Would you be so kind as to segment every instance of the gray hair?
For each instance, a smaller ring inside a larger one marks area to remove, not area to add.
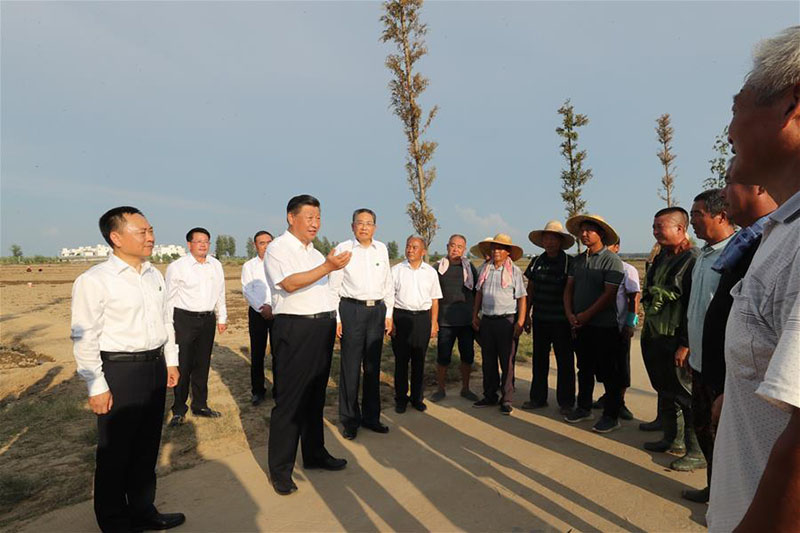
[[[366,213],[372,216],[374,224],[375,222],[376,224],[376,214],[371,209],[365,208],[359,208],[354,211],[352,217],[352,222],[355,223],[356,219],[359,214]]]
[[[457,238],[463,240],[466,246],[467,241],[466,237],[464,235],[460,234],[454,234],[450,236],[448,240],[448,243],[455,238]]]
[[[753,68],[746,77],[745,86],[755,92],[757,102],[761,104],[767,104],[780,93],[790,86],[800,83],[800,26],[795,26],[784,29],[777,37],[763,40],[756,45],[753,56]]]
[[[419,240],[423,247],[423,249],[427,249],[427,246],[424,239],[418,235],[412,234],[406,239],[406,244],[407,246],[409,242],[413,240]]]

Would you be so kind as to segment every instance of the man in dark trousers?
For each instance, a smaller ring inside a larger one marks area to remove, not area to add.
[[[431,401],[439,402],[446,396],[445,385],[447,370],[450,364],[454,346],[457,340],[460,360],[460,369],[462,385],[460,396],[472,402],[479,400],[477,395],[469,389],[470,376],[474,359],[474,349],[475,333],[471,325],[477,275],[476,269],[465,256],[467,243],[464,235],[454,234],[449,238],[447,246],[447,256],[441,259],[437,266],[442,297],[439,307],[439,327],[437,347],[437,389],[431,396]]]
[[[355,439],[359,426],[383,434],[388,433],[389,427],[380,422],[380,365],[384,336],[391,332],[394,292],[387,247],[375,239],[376,215],[371,209],[361,208],[354,211],[351,226],[355,238],[340,243],[335,250],[336,255],[348,250],[352,254],[350,262],[342,269],[330,273],[330,284],[335,297],[338,301],[337,334],[341,339],[340,379],[339,384],[339,417],[343,427],[343,436],[349,440]],[[362,368],[364,376],[361,408],[359,408],[359,384]]]
[[[90,409],[97,415],[98,435],[94,489],[94,509],[99,527],[103,532],[138,531],[150,529],[167,529],[181,524],[186,520],[182,513],[162,514],[155,508],[156,478],[155,469],[160,443],[166,388],[175,386],[179,380],[178,360],[171,315],[168,309],[164,278],[147,260],[155,243],[153,229],[140,210],[124,205],[106,212],[99,220],[101,234],[114,251],[108,260],[91,268],[76,279],[72,293],[71,335],[78,373],[87,383]]]
[[[268,464],[272,486],[278,494],[287,495],[298,489],[292,478],[298,444],[301,440],[304,469],[342,470],[347,460],[335,458],[325,449],[322,418],[336,329],[336,304],[329,286],[329,274],[346,266],[351,256],[350,251],[335,255],[332,249],[326,258],[312,245],[321,225],[320,202],[311,195],[298,195],[289,200],[287,207],[288,229],[268,247],[265,258],[268,282],[272,291],[274,320],[273,329],[276,398],[271,415],[268,448]]]
[[[264,367],[268,338],[273,322],[273,316],[271,302],[271,293],[266,280],[266,273],[264,263],[265,252],[273,237],[269,232],[262,230],[255,234],[253,241],[257,255],[243,264],[241,277],[242,291],[248,303],[248,329],[250,341],[251,365],[251,402],[255,407],[263,402],[266,394]],[[273,384],[273,398],[274,396],[274,382]]]

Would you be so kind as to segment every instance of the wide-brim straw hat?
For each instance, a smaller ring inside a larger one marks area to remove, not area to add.
[[[545,233],[551,233],[560,237],[562,243],[561,250],[566,250],[573,246],[575,242],[575,237],[565,231],[561,223],[557,220],[551,220],[546,224],[544,229],[531,231],[528,237],[532,243],[539,247],[544,248],[543,241],[543,237]]]
[[[480,248],[480,243],[473,245],[469,250],[470,254],[474,257],[482,259],[484,258],[484,254],[482,252]],[[493,237],[489,236],[488,236],[482,240],[486,241],[484,240],[489,240]]]
[[[513,261],[516,261],[522,257],[523,253],[522,248],[512,243],[511,237],[508,234],[500,233],[491,238],[486,238],[478,244],[478,247],[482,256],[491,255],[491,244],[498,244],[512,248],[509,255]]]
[[[568,231],[576,237],[580,235],[580,227],[583,222],[590,222],[595,224],[604,230],[604,235],[602,241],[604,245],[608,246],[617,243],[619,240],[619,236],[612,226],[605,221],[604,218],[598,215],[590,214],[583,214],[574,216],[567,220],[566,225]]]

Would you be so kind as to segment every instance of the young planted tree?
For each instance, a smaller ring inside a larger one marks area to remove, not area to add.
[[[671,126],[670,114],[663,114],[656,120],[657,124],[655,129],[658,137],[658,141],[661,147],[657,155],[664,169],[664,173],[661,179],[661,188],[658,193],[659,197],[667,202],[667,207],[671,207],[677,205],[674,193],[676,169],[673,163],[677,156],[672,151],[672,143],[674,130]]]
[[[249,238],[245,241],[247,242],[246,249],[246,255],[248,259],[255,257],[257,253],[253,240]]]
[[[18,260],[23,257],[22,247],[17,244],[12,244],[10,248],[11,253],[13,257],[18,259]]]
[[[390,261],[396,259],[399,257],[399,249],[397,241],[391,241],[387,243],[387,250]]]
[[[711,176],[703,181],[704,190],[715,189],[720,189],[724,188],[726,184],[725,179],[730,154],[729,150],[728,131],[728,126],[726,125],[721,134],[717,135],[713,147],[716,156],[709,160]]]
[[[582,188],[592,176],[592,170],[583,166],[587,154],[586,150],[578,150],[578,133],[577,128],[587,125],[590,121],[586,115],[574,113],[574,108],[569,98],[557,111],[562,117],[562,125],[556,128],[556,132],[563,140],[560,146],[562,156],[566,159],[567,167],[561,171],[562,189],[561,196],[566,205],[567,219],[585,212],[586,202],[582,197]]]
[[[436,169],[432,166],[426,168],[437,146],[436,142],[421,139],[438,111],[438,105],[431,108],[423,124],[423,111],[418,102],[419,97],[430,81],[415,70],[416,63],[427,53],[424,38],[428,27],[419,20],[419,11],[423,4],[423,0],[392,0],[384,3],[384,14],[380,19],[384,26],[381,41],[394,43],[398,53],[388,55],[385,64],[395,77],[389,82],[391,105],[395,114],[401,119],[408,146],[405,166],[408,180],[414,199],[407,207],[407,212],[416,233],[430,245],[439,226],[428,201],[428,192],[436,176]]]

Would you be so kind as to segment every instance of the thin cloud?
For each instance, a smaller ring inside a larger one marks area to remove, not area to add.
[[[458,215],[464,223],[468,224],[475,232],[484,235],[493,235],[499,232],[510,233],[510,234],[517,233],[516,229],[503,219],[502,215],[495,213],[490,213],[481,215],[473,208],[456,205],[455,210]]]

